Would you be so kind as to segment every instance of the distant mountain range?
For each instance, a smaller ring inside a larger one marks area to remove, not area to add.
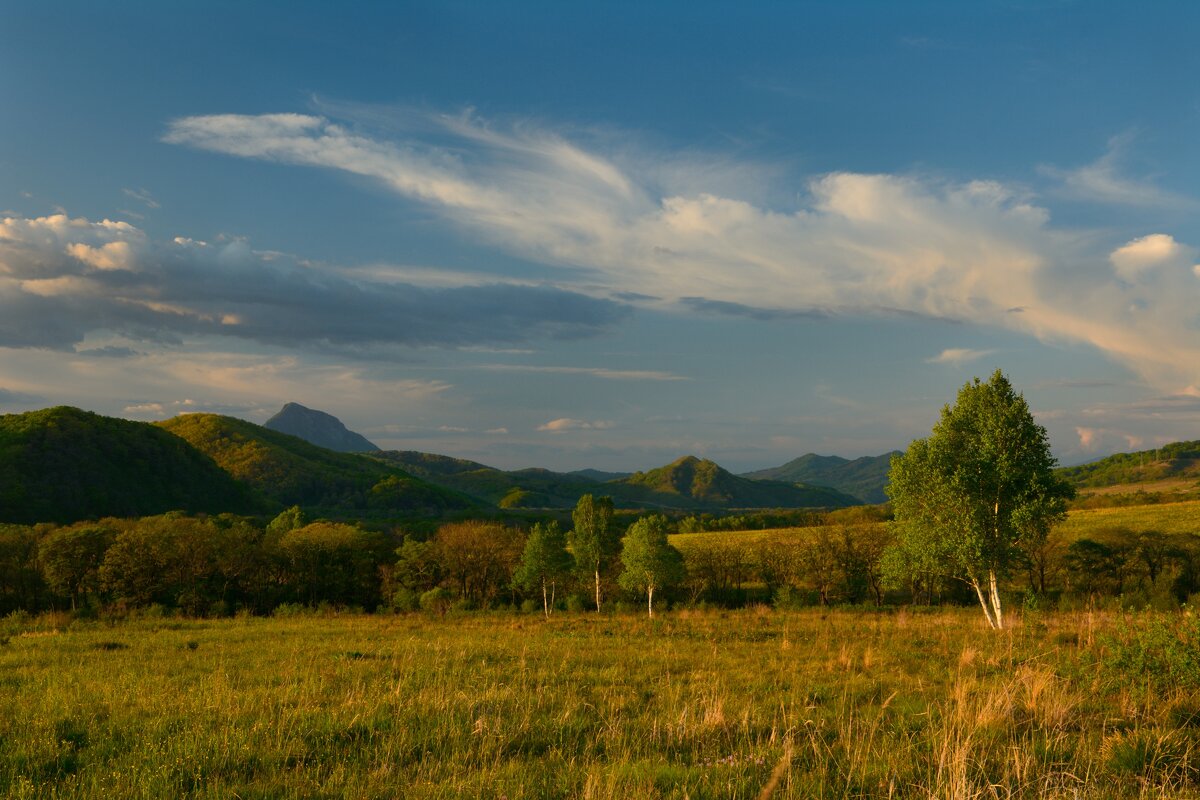
[[[538,468],[506,471],[468,460],[414,451],[341,452],[244,420],[212,414],[189,414],[154,424],[109,418],[67,406],[22,414],[0,415],[0,522],[62,522],[106,516],[142,516],[171,510],[270,514],[293,504],[332,516],[389,518],[504,509],[569,509],[585,494],[609,495],[620,508],[688,511],[769,508],[834,508],[886,500],[884,488],[892,454],[854,459],[808,454],[775,468],[735,476],[712,461],[686,456],[660,468],[632,474],[582,470],[566,474]],[[1058,471],[1078,488],[1095,491],[1197,491],[1200,487],[1200,440],[1135,453],[1120,454]],[[327,414],[289,403],[276,418],[309,420],[305,434],[319,439],[333,432],[342,446],[374,446]]]
[[[372,452],[380,449],[361,435],[347,429],[339,419],[325,412],[314,410],[293,402],[284,404],[281,410],[264,424],[266,428],[301,438],[315,445],[339,452]]]

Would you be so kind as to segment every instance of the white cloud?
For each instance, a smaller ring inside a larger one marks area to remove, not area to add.
[[[1135,281],[1143,274],[1155,268],[1175,266],[1186,269],[1196,257],[1197,253],[1193,248],[1181,246],[1171,235],[1158,233],[1145,236],[1131,241],[1112,252],[1109,257],[1117,274],[1126,280]]]
[[[154,199],[151,193],[145,189],[136,189],[124,188],[122,191],[125,195],[142,203],[148,208],[152,209],[156,209],[160,208],[160,203]]]
[[[1099,431],[1093,428],[1083,427],[1076,427],[1076,432],[1079,438],[1079,443],[1081,448],[1086,451],[1093,450],[1097,442]]]
[[[944,350],[936,356],[926,359],[926,363],[937,364],[947,364],[955,366],[960,366],[992,354],[996,351],[991,349],[978,350],[966,348],[949,348]]]
[[[605,430],[614,427],[615,423],[601,420],[591,422],[568,418],[559,418],[543,424],[537,427],[537,431],[544,431],[554,433],[582,430]]]
[[[1156,269],[1153,288],[1115,279],[1105,251],[1097,251],[1089,237],[1051,227],[1048,210],[1034,205],[1024,193],[993,181],[949,182],[914,176],[836,172],[809,180],[803,209],[780,211],[704,185],[678,161],[661,170],[653,153],[641,157],[626,147],[586,148],[528,124],[502,130],[470,115],[419,118],[410,114],[391,125],[387,138],[375,138],[322,117],[297,115],[187,117],[172,122],[165,140],[235,155],[327,168],[373,178],[404,197],[432,206],[451,220],[516,253],[584,275],[589,284],[661,298],[665,303],[713,301],[753,310],[765,320],[773,311],[860,314],[891,310],[1017,330],[1046,340],[1090,343],[1165,391],[1200,381],[1200,334],[1193,322],[1199,299],[1192,271]],[[1180,199],[1118,178],[1118,142],[1096,165],[1065,177],[1067,184],[1098,199],[1153,205]]]
[[[311,349],[406,345],[458,347],[523,343],[533,338],[574,338],[602,333],[629,313],[622,303],[550,285],[479,280],[421,285],[393,279],[384,281],[281,254],[256,252],[242,239],[209,244],[178,235],[170,242],[154,242],[129,222],[93,221],[60,214],[37,218],[7,217],[0,219],[0,346],[69,349],[96,331],[114,332],[133,340],[175,343],[212,333],[261,343]]]

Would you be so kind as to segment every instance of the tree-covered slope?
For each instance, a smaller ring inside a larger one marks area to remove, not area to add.
[[[469,507],[472,503],[461,495],[431,484],[365,455],[335,452],[312,444],[297,437],[270,430],[244,420],[213,414],[190,414],[157,423],[209,456],[230,475],[254,488],[279,506],[296,505],[327,509],[405,513],[425,513]]]
[[[777,467],[746,473],[741,477],[757,480],[770,480],[829,487],[854,496],[867,503],[882,503],[887,501],[885,490],[891,458],[900,451],[894,451],[878,456],[867,456],[851,460],[836,456],[822,456],[810,453]]]
[[[1082,489],[1129,485],[1133,489],[1138,484],[1151,484],[1172,479],[1191,482],[1200,481],[1200,440],[1171,443],[1157,449],[1111,455],[1102,459],[1082,465],[1060,468],[1058,473],[1075,486]]]
[[[534,468],[512,471],[504,471],[467,460],[414,451],[382,451],[371,456],[387,463],[396,465],[431,482],[504,508],[572,508],[582,495],[597,490],[596,482],[583,477]]]
[[[416,451],[406,451],[388,450],[373,452],[371,456],[414,475],[428,479],[480,470],[488,470],[492,468],[478,462],[441,455]]]
[[[605,493],[612,495],[616,503],[623,505],[642,503],[677,508],[778,508],[841,507],[860,504],[859,499],[831,488],[765,480],[752,480],[733,475],[712,461],[686,456],[666,466],[646,472],[640,472],[624,479],[602,484]]]
[[[69,407],[56,407],[33,412],[0,416],[0,521],[28,523],[39,522],[66,522],[108,516],[145,516],[172,510],[249,513],[260,509],[249,489],[239,484],[207,456],[176,436],[149,424],[107,417]]]

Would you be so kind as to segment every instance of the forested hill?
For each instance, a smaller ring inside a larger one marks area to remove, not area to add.
[[[297,437],[270,430],[241,419],[211,414],[188,414],[158,424],[209,456],[230,475],[257,490],[279,507],[295,505],[345,512],[430,513],[473,507],[474,503],[463,495],[429,483],[365,455],[335,452],[312,444]]]
[[[851,460],[837,456],[822,456],[810,453],[795,459],[781,466],[747,473],[741,476],[755,480],[772,480],[793,483],[797,482],[832,488],[853,496],[866,503],[885,503],[888,499],[885,490],[892,456],[900,452],[894,451],[883,455],[862,457]]]
[[[1178,482],[1181,488],[1195,488],[1200,479],[1200,440],[1171,443],[1160,448],[1130,453],[1115,454],[1091,463],[1059,469],[1059,474],[1080,489],[1113,487],[1127,485],[1136,490],[1138,484],[1144,485]]]
[[[382,451],[371,455],[377,459],[398,466],[433,483],[471,496],[489,504],[507,509],[528,508],[572,508],[583,494],[600,491],[593,480],[537,468],[512,471],[504,471],[472,461],[416,451]]]
[[[712,461],[686,456],[666,466],[646,472],[640,472],[624,479],[602,484],[605,494],[611,494],[616,502],[628,504],[635,501],[681,508],[789,508],[822,507],[834,508],[862,504],[857,498],[831,488],[768,480],[753,480],[733,475]]]
[[[111,418],[65,406],[26,413],[0,416],[0,522],[65,522],[109,516],[145,516],[170,511],[252,513],[262,509],[250,490],[238,483],[209,458],[179,438],[150,424]]]

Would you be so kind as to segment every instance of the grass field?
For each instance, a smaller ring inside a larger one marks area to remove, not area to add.
[[[986,630],[976,608],[930,612],[778,612],[754,609],[736,612],[675,612],[650,621],[638,616],[558,615],[545,624],[536,615],[311,616],[200,621],[158,619],[82,624],[61,618],[9,619],[7,641],[0,648],[0,795],[7,797],[482,798],[1030,797],[1198,796],[1200,769],[1200,685],[1186,672],[1170,673],[1152,660],[1115,662],[1112,655],[1142,627],[1163,632],[1191,618],[1062,614],[1028,617],[1000,635]],[[1125,652],[1144,656],[1173,634]]]
[[[1067,543],[1107,529],[1123,528],[1133,532],[1153,531],[1166,534],[1189,533],[1200,535],[1200,501],[1072,510],[1065,521],[1056,528]],[[743,547],[772,542],[803,541],[819,534],[820,527],[795,527],[731,532],[711,532],[676,534],[669,537],[672,544],[685,551],[692,546],[718,546]],[[867,523],[879,526],[887,523]]]

